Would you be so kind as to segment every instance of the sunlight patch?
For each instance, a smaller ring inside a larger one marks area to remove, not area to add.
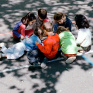
[[[11,5],[17,4],[23,2],[23,0],[9,0],[9,4],[13,4]]]

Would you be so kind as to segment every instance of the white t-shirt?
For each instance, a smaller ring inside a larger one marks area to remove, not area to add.
[[[91,45],[91,32],[89,28],[85,28],[83,29],[84,28],[78,30],[78,36],[76,42],[76,43],[81,45],[83,47],[89,47],[87,46]]]

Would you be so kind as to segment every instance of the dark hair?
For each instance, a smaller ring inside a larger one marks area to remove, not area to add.
[[[60,12],[57,13],[55,13],[54,16],[54,20],[58,20],[57,21],[61,19],[63,19],[61,18],[67,16],[67,15]]]
[[[36,18],[34,14],[35,13],[30,13],[30,12],[26,14],[21,20],[24,25],[28,25],[28,22],[31,21],[35,20]]]
[[[87,18],[83,15],[79,14],[78,13],[75,17],[76,24],[78,28],[78,29],[83,28],[89,28],[89,24]]]
[[[45,22],[43,25],[43,29],[44,29],[49,32],[53,31],[53,28],[51,23],[49,22]]]
[[[34,30],[34,34],[39,37],[41,34],[43,37],[44,33],[43,29],[42,29],[38,27]],[[40,30],[41,30],[41,31],[40,32]]]
[[[59,34],[64,31],[69,31],[69,29],[64,27],[65,26],[58,26],[57,29],[57,34]]]
[[[47,11],[44,9],[39,9],[38,11],[38,15],[41,19],[45,19],[47,16]]]

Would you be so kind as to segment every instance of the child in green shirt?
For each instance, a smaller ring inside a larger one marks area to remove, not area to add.
[[[57,29],[57,34],[59,34],[60,40],[60,46],[59,47],[62,51],[62,52],[66,57],[67,58],[66,63],[72,63],[76,58],[77,51],[77,47],[74,35],[68,30],[69,29],[64,27],[64,26],[59,26]]]

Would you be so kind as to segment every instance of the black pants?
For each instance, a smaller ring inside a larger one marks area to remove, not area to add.
[[[53,60],[51,59],[46,58],[44,54],[38,49],[34,49],[36,50],[28,51],[27,53],[27,57],[29,61],[30,65],[31,64],[35,62],[41,62],[41,63],[46,61],[49,60]],[[58,51],[56,55],[53,59],[54,59],[61,56],[61,52],[63,51]]]

